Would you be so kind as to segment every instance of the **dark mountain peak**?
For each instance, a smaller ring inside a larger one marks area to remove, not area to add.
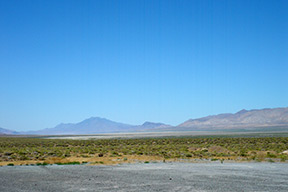
[[[84,120],[79,123],[86,121],[110,121],[110,120],[100,117],[91,117],[89,118]]]
[[[105,118],[99,117],[91,117],[82,121],[93,121],[91,120],[96,121],[111,121]]]
[[[235,114],[243,114],[249,111],[245,109],[243,109],[239,111]]]
[[[101,119],[101,117],[99,117],[91,116],[91,117],[86,119],[86,120],[91,119]]]
[[[137,127],[142,128],[142,130],[151,130],[165,128],[172,127],[169,125],[161,123],[156,123],[147,121],[145,122],[141,125]]]
[[[157,125],[164,125],[161,123],[156,123],[147,121],[143,123],[142,126],[149,126],[154,125],[152,126]]]

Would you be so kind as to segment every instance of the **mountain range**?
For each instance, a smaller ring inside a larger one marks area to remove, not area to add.
[[[209,116],[201,118],[195,119],[191,119],[184,122],[177,126],[178,129],[185,130],[210,130],[208,131],[215,130],[240,130],[238,129],[247,130],[263,130],[267,129],[276,130],[284,129],[288,130],[288,107],[286,108],[277,108],[269,109],[271,108],[262,109],[246,110],[244,109],[234,114],[230,113]]]
[[[13,134],[17,134],[17,132],[16,131],[8,130],[10,129],[5,129],[0,127],[0,135],[7,135],[5,134],[9,135]]]
[[[92,117],[83,121],[74,124],[72,123],[60,124],[53,128],[48,128],[36,131],[21,132],[17,132],[6,129],[0,128],[0,134],[28,134],[51,135],[95,134],[100,133],[134,132],[169,131],[216,131],[255,130],[266,130],[273,131],[284,130],[288,131],[288,107],[286,108],[272,108],[248,110],[244,109],[236,113],[228,113],[208,116],[206,117],[194,119],[190,119],[176,126],[172,126],[161,123],[146,122],[141,125],[131,125],[112,121],[104,118],[96,117]]]
[[[144,124],[140,125],[130,125],[112,121],[104,118],[96,117],[92,117],[90,118],[85,120],[81,122],[73,124],[72,123],[64,124],[60,124],[53,128],[47,128],[42,130],[36,131],[23,132],[23,133],[28,134],[52,135],[66,135],[87,134],[108,133],[127,132],[144,131],[150,129],[157,129],[170,127],[171,126],[160,123],[145,122]]]

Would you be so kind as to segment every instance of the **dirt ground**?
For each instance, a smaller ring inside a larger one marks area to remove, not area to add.
[[[288,191],[288,164],[284,163],[222,163],[218,162],[202,163],[174,163],[140,163],[117,165],[99,165],[95,166],[79,165],[63,165],[33,166],[15,166],[11,167],[7,166],[0,167],[0,192],[21,191],[126,191],[207,191],[277,191]]]

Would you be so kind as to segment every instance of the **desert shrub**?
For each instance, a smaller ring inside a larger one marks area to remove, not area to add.
[[[276,162],[274,160],[270,159],[268,159],[268,162],[272,163]]]
[[[267,152],[267,157],[270,158],[275,158],[278,157],[274,154],[270,152]]]
[[[287,155],[282,155],[284,154],[280,155],[280,160],[281,162],[285,162],[287,159]]]
[[[37,166],[43,166],[50,165],[46,162],[42,162],[44,163],[36,163]]]
[[[249,137],[220,137],[213,136],[209,137],[201,137],[197,138],[189,137],[157,138],[131,139],[114,139],[92,140],[65,140],[30,138],[18,138],[0,137],[0,161],[35,160],[39,160],[44,161],[49,158],[53,157],[66,158],[71,156],[84,157],[89,157],[94,154],[98,154],[98,157],[102,157],[106,154],[111,154],[115,157],[122,154],[127,155],[139,155],[158,156],[166,159],[173,158],[190,158],[190,155],[195,158],[205,158],[207,159],[223,157],[229,157],[233,158],[238,157],[251,159],[253,158],[263,160],[266,158],[280,158],[286,161],[287,157],[281,154],[284,151],[288,149],[288,137],[261,137],[257,138]],[[260,154],[259,152],[263,152],[264,154]]]
[[[148,161],[143,162],[146,163],[146,164],[151,162]]]
[[[72,161],[74,162],[67,162],[63,163],[59,162],[55,164],[59,165],[80,165],[80,162],[76,161]]]

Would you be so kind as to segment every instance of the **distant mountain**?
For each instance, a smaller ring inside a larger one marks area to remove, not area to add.
[[[139,131],[146,131],[151,129],[155,129],[168,128],[172,126],[166,124],[160,123],[146,122],[141,125],[140,125],[133,128]]]
[[[271,130],[280,129],[286,129],[287,131],[288,125],[288,108],[276,108],[270,109],[269,107],[265,109],[255,110],[246,110],[244,109],[234,114],[229,113],[225,114],[214,115],[196,119],[191,119],[179,125],[174,129],[183,130],[217,130],[238,129],[250,130],[261,129],[267,129],[271,128]]]
[[[156,128],[167,127],[167,125],[160,123],[156,123],[146,122],[142,125],[132,125],[115,122],[104,118],[95,117],[91,117],[91,118],[85,120],[81,122],[74,124],[70,123],[66,124],[60,124],[53,128],[47,128],[42,130],[26,132],[25,134],[31,134],[52,135],[60,135],[87,134],[108,133],[125,132],[138,131],[142,131],[146,129],[151,129]]]
[[[6,129],[0,127],[0,135],[5,135],[3,134],[7,135],[6,134],[10,135],[13,134],[17,134],[17,132],[12,130]]]
[[[288,107],[286,108],[281,108],[250,110],[246,110],[244,109],[234,114],[230,113],[209,116],[196,119],[191,119],[175,127],[161,123],[146,122],[141,125],[130,125],[112,121],[104,118],[92,117],[78,123],[72,123],[60,124],[53,128],[48,128],[36,131],[21,132],[17,132],[1,128],[0,129],[0,134],[28,134],[51,135],[76,135],[106,133],[129,132],[148,132],[171,131],[236,131],[240,130],[247,131],[252,131],[256,130],[261,131],[278,131],[283,130],[288,131]]]

